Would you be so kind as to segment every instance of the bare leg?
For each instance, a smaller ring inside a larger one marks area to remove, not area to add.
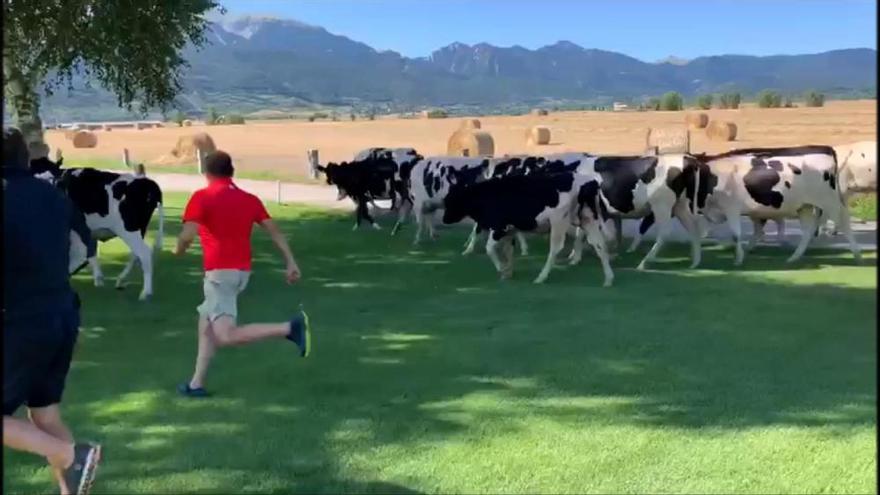
[[[53,469],[64,469],[71,465],[74,459],[74,446],[73,442],[59,438],[41,429],[36,425],[30,422],[10,416],[3,416],[3,436],[4,446],[39,455],[46,458]]]
[[[547,259],[543,268],[534,282],[537,284],[543,283],[547,278],[553,266],[555,259],[559,252],[563,249],[567,227],[566,223],[555,223],[551,224],[550,239],[550,246]],[[562,222],[567,222],[568,218],[564,218]]]
[[[58,439],[69,444],[74,444],[74,439],[72,434],[61,418],[60,409],[57,403],[49,406],[40,408],[30,408],[28,411],[31,422],[39,429]],[[55,478],[61,488],[63,494],[68,489],[64,485],[63,474],[63,470],[61,466],[51,466]]]
[[[604,277],[603,287],[609,287],[613,284],[614,275],[610,265],[608,251],[604,236],[601,231],[596,221],[590,221],[584,228],[588,242],[594,249],[599,259],[603,269]]]
[[[236,322],[232,317],[223,315],[212,321],[210,326],[217,345],[221,347],[239,345],[272,338],[282,338],[287,336],[290,331],[290,322],[276,323],[257,323],[240,326],[236,326]]]
[[[196,389],[204,386],[205,377],[211,361],[216,351],[217,344],[214,337],[212,327],[210,322],[205,316],[200,316],[198,324],[198,352],[193,376],[189,384],[191,388]]]
[[[800,241],[796,249],[789,259],[785,262],[792,263],[798,260],[803,254],[811,241],[816,228],[817,216],[815,209],[809,207],[805,207],[798,212],[802,232]]]

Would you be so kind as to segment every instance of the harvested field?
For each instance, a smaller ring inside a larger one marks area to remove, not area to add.
[[[412,146],[424,155],[445,154],[448,136],[458,129],[462,122],[460,118],[444,119],[383,119],[349,122],[251,121],[239,126],[213,126],[208,129],[218,147],[231,153],[240,171],[306,179],[308,170],[306,149],[318,148],[322,162],[347,160],[360,150],[373,146]],[[721,152],[734,147],[770,146],[806,144],[836,144],[876,138],[876,100],[832,101],[819,108],[763,109],[747,106],[738,110],[708,109],[709,119],[734,122],[739,127],[735,142],[710,141],[703,132],[692,132],[691,151]],[[479,116],[483,129],[494,137],[496,156],[530,151],[522,137],[534,125],[547,125],[553,128],[553,143],[541,148],[541,152],[584,151],[600,153],[639,153],[643,151],[646,127],[682,126],[684,112],[579,112],[554,112],[547,116]],[[117,160],[123,148],[129,148],[133,159],[150,164],[174,147],[179,136],[193,133],[193,128],[166,127],[140,130],[119,129],[103,134],[97,147],[89,149],[74,149],[72,143],[65,139],[62,131],[47,131],[47,140],[52,149],[61,147],[67,159],[101,158]]]

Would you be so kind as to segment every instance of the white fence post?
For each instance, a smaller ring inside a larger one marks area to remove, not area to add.
[[[123,150],[122,160],[125,166],[130,169],[131,167],[130,162],[129,151],[126,147]]]
[[[204,156],[201,149],[197,148],[196,152],[197,162],[197,169],[199,173],[200,174],[204,174]]]
[[[276,201],[278,204],[282,204],[281,186],[281,182],[280,180],[276,180]]]
[[[318,170],[317,168],[319,164],[319,154],[317,149],[308,149],[307,154],[309,165],[309,176],[313,179],[318,179]]]

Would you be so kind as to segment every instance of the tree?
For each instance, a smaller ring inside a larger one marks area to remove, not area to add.
[[[221,118],[217,111],[214,107],[209,107],[208,114],[205,121],[206,125],[215,125],[221,123]]]
[[[14,123],[22,132],[29,145],[41,145],[43,141],[40,108],[40,88],[49,95],[63,83],[69,88],[73,86],[74,76],[81,75],[116,94],[119,106],[131,110],[135,103],[142,113],[151,108],[167,108],[181,88],[181,72],[188,65],[179,53],[189,43],[197,47],[205,44],[206,13],[219,7],[217,0],[193,0],[166,2],[134,0],[3,0],[3,51],[4,97],[10,108]]]
[[[180,127],[184,126],[183,125],[184,120],[186,120],[186,116],[182,111],[178,110],[175,114],[173,121]]]
[[[721,95],[719,99],[719,108],[726,109],[738,109],[741,99],[740,93],[727,93]]]
[[[757,103],[760,108],[778,108],[782,106],[782,95],[776,91],[768,90],[763,90],[758,94],[757,99]]]
[[[647,102],[646,105],[649,110],[660,110],[661,104],[660,99],[655,97],[651,97]]]
[[[711,109],[713,100],[713,96],[710,94],[702,95],[697,98],[697,106],[701,109],[706,110]]]
[[[669,111],[675,111],[682,110],[683,106],[683,99],[681,95],[677,92],[671,91],[673,92],[668,92],[663,95],[660,100],[660,110]]]
[[[820,107],[824,106],[824,102],[825,98],[823,94],[815,91],[809,91],[804,95],[805,101],[805,105],[808,107]]]

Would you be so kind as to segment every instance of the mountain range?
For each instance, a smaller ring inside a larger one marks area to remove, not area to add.
[[[457,106],[483,108],[546,102],[607,102],[620,99],[633,101],[675,90],[690,98],[700,93],[739,91],[748,95],[768,87],[790,95],[813,88],[834,95],[876,95],[877,50],[862,48],[844,49],[815,54],[766,56],[728,55],[708,56],[687,60],[672,56],[657,62],[647,62],[619,53],[582,47],[565,40],[533,50],[518,46],[500,47],[485,43],[473,45],[453,43],[421,58],[409,58],[392,51],[378,51],[363,43],[297,21],[263,17],[242,17],[212,23],[207,34],[208,44],[201,48],[186,47],[184,53],[191,66],[184,76],[184,91],[174,104],[190,114],[201,114],[211,105],[223,111],[249,112],[264,109],[290,109],[329,106],[395,109],[434,106]],[[81,113],[115,112],[115,98],[100,89],[80,88],[70,93],[60,92],[45,101],[45,110],[56,118],[82,118]]]

